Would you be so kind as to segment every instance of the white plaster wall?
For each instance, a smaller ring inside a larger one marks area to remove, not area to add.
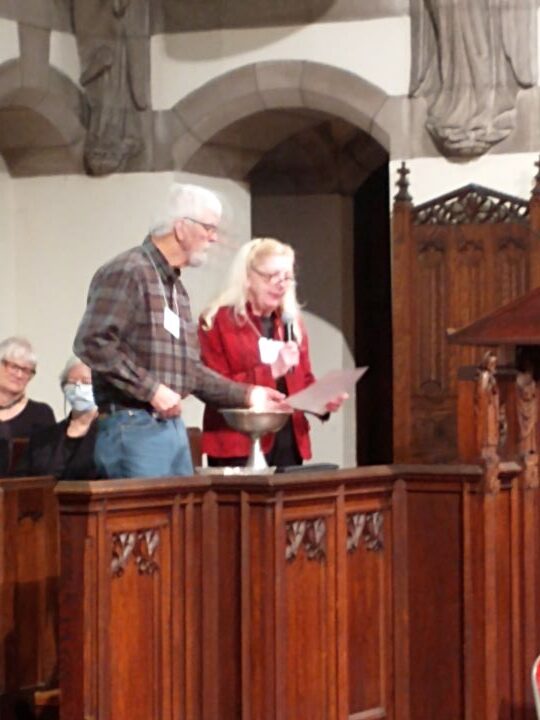
[[[51,31],[50,40],[49,61],[50,65],[60,70],[72,80],[75,85],[81,86],[79,82],[81,71],[76,38],[73,34],[61,32]]]
[[[122,251],[141,242],[172,180],[198,181],[218,191],[226,203],[226,227],[235,227],[227,236],[246,241],[250,238],[249,198],[245,188],[226,180],[215,180],[184,174],[149,174],[118,175],[100,179],[72,176],[7,180],[12,192],[12,211],[7,214],[12,218],[17,281],[15,296],[6,302],[6,308],[19,308],[16,325],[12,330],[30,337],[40,357],[38,373],[31,386],[31,395],[52,405],[58,417],[63,415],[63,403],[57,380],[58,375],[71,351],[73,338],[84,309],[89,282],[98,266]],[[196,270],[187,270],[184,276],[192,301],[194,314],[198,314],[220,287],[224,264],[228,264],[231,252],[219,246],[207,266]],[[188,424],[200,425],[203,404],[192,398],[184,402],[184,416]],[[0,174],[0,191],[3,178]]]
[[[538,153],[517,153],[515,154],[487,155],[478,159],[464,163],[450,162],[442,157],[430,158],[419,158],[407,160],[406,164],[410,172],[408,179],[410,183],[409,191],[416,205],[470,183],[480,184],[495,190],[528,199],[531,191],[537,170],[535,163],[538,159]],[[391,190],[392,197],[396,194],[395,182],[399,179],[397,171],[402,161],[391,161],[390,166]]]
[[[0,64],[9,60],[20,57],[20,49],[17,23],[15,21],[6,19],[0,18]]]
[[[9,176],[4,161],[0,155],[0,339],[13,334],[17,328],[17,306],[15,294],[15,267],[14,248],[15,244],[13,206],[13,182]]]
[[[222,30],[153,36],[151,46],[151,78],[153,107],[157,110],[169,108],[186,95],[215,77],[244,65],[268,60],[308,60],[337,67],[357,74],[392,95],[402,95],[408,92],[410,65],[410,20],[406,17],[371,20],[314,24],[298,27],[228,30]],[[391,62],[381,62],[381,48],[391,49],[392,57]]]

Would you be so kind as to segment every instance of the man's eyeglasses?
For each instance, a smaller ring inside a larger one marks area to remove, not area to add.
[[[286,285],[290,285],[296,283],[294,275],[288,273],[284,273],[280,271],[275,272],[271,273],[264,272],[254,267],[250,268],[266,282],[270,284],[275,285],[282,283]]]
[[[36,373],[36,369],[20,365],[16,363],[9,361],[5,359],[2,359],[2,363],[5,368],[9,371],[14,373],[17,372],[25,377],[29,378],[33,377]]]
[[[209,223],[205,223],[201,221],[194,218],[188,217],[184,217],[184,219],[196,224],[200,226],[209,234],[213,233],[217,233],[218,229],[217,225]]]

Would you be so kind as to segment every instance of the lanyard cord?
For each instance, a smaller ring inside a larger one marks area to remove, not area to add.
[[[166,294],[164,285],[162,279],[153,259],[145,247],[143,252],[145,252],[153,267],[156,273],[160,287],[164,303],[164,308],[166,308],[173,312],[172,308],[169,307],[168,300]],[[179,316],[178,304],[177,299],[177,290],[175,285],[173,285],[173,300],[177,316]]]

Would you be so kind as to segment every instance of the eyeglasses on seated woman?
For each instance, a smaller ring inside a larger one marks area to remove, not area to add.
[[[28,438],[32,432],[40,428],[49,426],[55,423],[54,413],[48,404],[35,401],[28,398],[27,388],[37,369],[37,357],[31,344],[25,337],[10,337],[0,342],[0,436],[8,440],[19,438]]]

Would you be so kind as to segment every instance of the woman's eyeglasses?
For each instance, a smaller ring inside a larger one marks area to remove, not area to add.
[[[9,371],[13,373],[18,373],[22,375],[27,378],[33,377],[36,373],[36,369],[34,368],[23,366],[8,360],[2,359],[2,363],[5,368]]]
[[[273,285],[277,285],[281,283],[286,285],[290,285],[295,283],[295,276],[289,273],[284,273],[280,271],[275,272],[271,273],[264,272],[254,267],[250,268],[266,282]]]

